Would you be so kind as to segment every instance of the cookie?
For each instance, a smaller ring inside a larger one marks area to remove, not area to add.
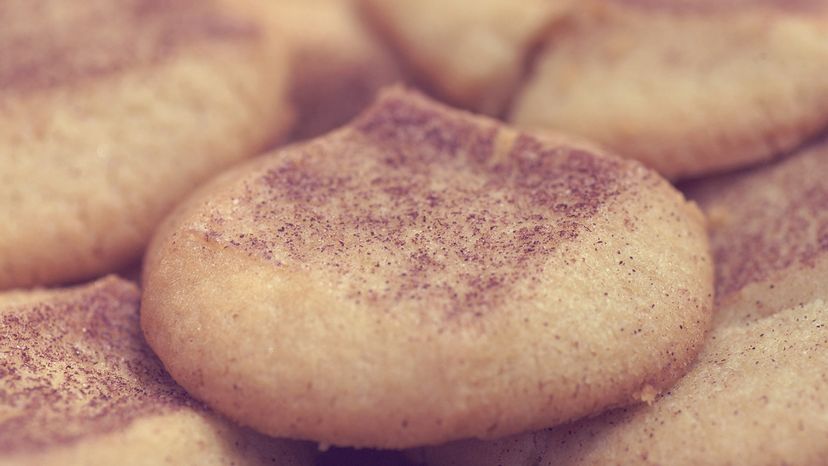
[[[828,377],[828,271],[826,267],[828,218],[825,213],[828,191],[823,179],[828,165],[828,144],[821,142],[775,164],[689,186],[686,191],[701,204],[710,218],[712,247],[716,264],[717,309],[714,329],[693,369],[663,396],[648,406],[619,410],[593,419],[496,442],[460,442],[426,451],[428,465],[517,465],[654,464],[688,465],[705,464],[777,464],[822,465],[828,452],[828,419],[825,414],[828,397],[825,381]]]
[[[617,0],[584,3],[549,40],[520,91],[516,94],[508,120],[519,127],[565,131],[593,139],[623,156],[638,159],[671,179],[684,178],[753,165],[797,146],[828,126],[828,90],[822,81],[828,70],[828,2],[820,0],[784,1],[755,0],[729,1],[708,0],[675,2],[660,0]]]
[[[286,36],[291,57],[290,76],[290,96],[297,113],[295,125],[290,137],[295,141],[319,135],[344,124],[372,102],[380,88],[401,81],[403,75],[397,60],[366,23],[352,0],[267,0],[275,29]]]
[[[712,300],[712,269],[702,215],[655,172],[558,135],[540,139],[487,119],[444,107],[414,93],[395,88],[347,127],[305,144],[291,146],[224,175],[179,208],[155,236],[145,259],[142,324],[146,337],[176,381],[217,410],[264,433],[337,445],[399,447],[431,444],[464,437],[495,437],[557,423],[651,396],[674,382],[695,356],[708,325]]]
[[[442,98],[456,105],[495,115],[503,111],[520,82],[531,50],[550,28],[576,3],[572,0],[524,0],[520,2],[505,0],[470,1],[466,0],[362,0],[369,17],[428,87],[432,88]]]
[[[235,162],[255,154],[286,131],[290,111],[285,97],[287,59],[282,41],[256,15],[253,1],[193,0],[98,0],[79,2],[64,0],[9,0],[0,5],[0,144],[0,210],[6,219],[0,223],[0,289],[80,280],[118,269],[139,258],[155,226],[171,207],[197,184]]]
[[[703,207],[710,220],[711,244],[716,266],[716,300],[721,310],[715,314],[715,320],[723,324],[755,319],[801,303],[821,299],[828,301],[828,288],[824,285],[828,272],[828,188],[824,176],[828,171],[828,142],[823,140],[806,147],[777,163],[760,168],[697,182],[684,186],[685,191]]]
[[[222,464],[299,466],[312,464],[312,446],[302,443],[268,438],[224,420],[189,397],[165,372],[142,338],[138,320],[139,291],[130,283],[114,277],[108,277],[87,285],[61,290],[0,294],[0,465],[95,465],[116,464],[139,465],[218,465]]]

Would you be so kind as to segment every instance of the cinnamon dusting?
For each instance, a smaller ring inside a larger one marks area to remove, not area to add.
[[[87,286],[63,291],[49,292],[49,296],[36,303],[12,304],[0,308],[0,438],[0,453],[35,449],[58,443],[64,443],[122,428],[136,418],[197,405],[173,382],[144,341],[139,327],[138,316],[139,292],[135,286],[119,279],[107,278]]]

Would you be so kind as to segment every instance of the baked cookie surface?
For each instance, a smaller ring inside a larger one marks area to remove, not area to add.
[[[537,129],[548,128],[588,137],[623,156],[637,159],[670,178],[683,178],[752,165],[794,148],[828,126],[828,92],[822,78],[828,70],[828,2],[819,0],[798,2],[772,1],[708,1],[674,2],[657,0],[633,1],[585,2],[548,41],[521,91],[516,96],[508,120],[518,126]]]
[[[302,443],[270,439],[235,425],[211,413],[174,383],[142,339],[138,318],[139,292],[133,284],[110,276],[85,286],[68,289],[0,294],[0,425],[0,464],[30,465],[181,464],[204,465],[308,465],[312,463],[312,447]]]
[[[686,189],[692,199],[696,199],[710,218],[711,243],[716,265],[717,309],[714,313],[714,327],[695,365],[676,385],[649,405],[617,410],[592,419],[494,442],[458,442],[424,452],[429,465],[550,465],[647,464],[695,465],[700,464],[821,465],[828,454],[828,393],[825,382],[828,378],[828,290],[826,198],[825,175],[828,145],[823,141],[767,166],[693,184]]]
[[[828,422],[825,415],[828,354],[825,343],[828,336],[828,302],[817,300],[781,311],[748,325],[719,326],[712,331],[694,368],[673,387],[652,404],[616,410],[591,419],[493,442],[465,441],[431,449],[425,453],[425,464],[439,466],[485,465],[554,466],[617,464],[622,465],[696,465],[700,464],[803,465],[822,465],[827,453]]]
[[[821,140],[789,155],[784,160],[761,167],[692,183],[684,187],[689,196],[700,204],[708,216],[711,232],[711,245],[716,266],[716,299],[721,310],[715,314],[715,319],[723,324],[759,318],[782,309],[819,299],[828,302],[828,288],[824,285],[828,272],[828,186],[824,180],[828,169],[828,142]]]
[[[494,437],[561,422],[650,396],[673,382],[692,360],[707,328],[712,298],[712,268],[701,214],[662,179],[645,168],[557,135],[541,140],[486,119],[443,107],[416,94],[394,89],[346,128],[304,144],[292,146],[224,175],[200,191],[167,220],[152,243],[145,262],[142,325],[149,342],[177,381],[214,408],[263,432],[339,445],[405,447],[468,437]]]
[[[0,5],[0,169],[0,210],[6,219],[0,226],[0,289],[76,281],[117,270],[138,258],[156,224],[178,199],[215,172],[257,152],[285,132],[290,113],[284,97],[286,59],[281,41],[256,19],[254,2],[121,0],[105,1],[10,0]]]

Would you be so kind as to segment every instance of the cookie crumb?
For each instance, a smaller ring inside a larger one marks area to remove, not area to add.
[[[645,402],[649,405],[652,405],[656,398],[659,392],[656,388],[649,384],[646,384],[637,395],[637,398],[644,402]]]

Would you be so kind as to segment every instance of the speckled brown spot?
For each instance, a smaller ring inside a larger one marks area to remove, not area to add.
[[[78,2],[47,0],[7,0],[0,3],[0,93],[34,91],[57,86],[64,86],[117,73],[130,68],[147,66],[166,60],[183,49],[208,42],[250,41],[258,33],[254,24],[235,18],[220,10],[213,2],[194,0],[93,0]]]
[[[424,303],[450,317],[462,314],[479,315],[509,298],[511,285],[524,280],[538,280],[549,257],[577,238],[599,211],[623,192],[628,192],[647,175],[630,162],[587,152],[575,146],[546,144],[526,134],[515,133],[489,120],[479,119],[403,94],[390,95],[354,123],[352,129],[284,151],[279,162],[246,183],[243,193],[224,211],[206,217],[205,235],[281,266],[332,271],[353,300],[387,310],[406,303]],[[215,219],[226,219],[220,226]]]
[[[138,323],[138,291],[133,284],[109,277],[86,287],[66,291],[50,292],[37,302],[0,306],[0,449],[0,453],[40,448],[50,444],[67,442],[121,428],[135,418],[189,406],[197,406],[169,377],[143,340]]]

